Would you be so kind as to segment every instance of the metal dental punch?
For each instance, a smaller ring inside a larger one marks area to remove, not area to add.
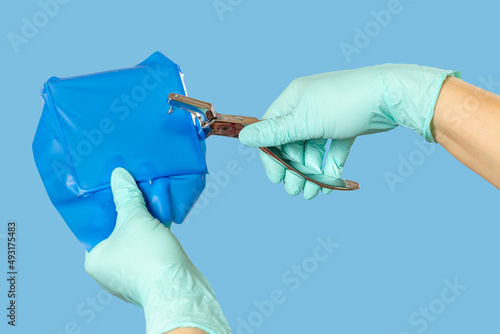
[[[188,111],[196,117],[205,133],[206,139],[211,135],[215,135],[238,138],[239,133],[245,126],[260,121],[254,117],[230,115],[221,114],[216,112],[211,103],[198,100],[180,94],[170,93],[167,102],[170,106],[169,114],[173,112],[175,107]],[[309,169],[300,163],[293,160],[277,147],[260,147],[259,149],[273,158],[286,168],[302,177],[306,180],[325,188],[336,190],[342,190],[346,191],[359,189],[359,184],[353,181],[330,177],[322,174],[317,174],[311,173]]]

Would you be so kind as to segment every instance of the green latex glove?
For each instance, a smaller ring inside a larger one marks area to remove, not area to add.
[[[112,173],[111,184],[117,212],[117,223],[111,235],[86,254],[85,263],[86,271],[108,292],[130,303],[144,308],[146,320],[147,334],[160,334],[181,327],[193,327],[201,329],[211,334],[231,333],[231,330],[223,314],[210,284],[191,262],[178,241],[168,228],[152,217],[146,208],[143,197],[132,176],[124,169],[118,168]]]
[[[239,134],[240,141],[247,146],[260,147],[277,146],[287,155],[310,170],[335,178],[340,178],[351,147],[357,136],[387,131],[399,125],[407,127],[415,131],[430,142],[435,142],[430,130],[430,126],[436,102],[443,82],[449,74],[460,78],[459,72],[414,65],[398,64],[387,64],[358,69],[326,73],[295,79],[274,102],[263,116],[263,120],[246,127]],[[319,191],[320,187],[287,170],[273,159],[261,152],[261,158],[269,178],[275,183],[284,182],[286,191],[291,195],[296,195],[302,191],[305,198],[309,199],[314,198]],[[333,139],[323,169],[323,161],[327,139]],[[330,193],[330,189],[323,189],[323,193]]]

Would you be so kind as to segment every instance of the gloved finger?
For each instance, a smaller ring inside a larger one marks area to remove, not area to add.
[[[295,104],[295,99],[292,98],[291,89],[287,88],[280,95],[270,106],[267,110],[262,116],[262,120],[274,118],[291,114],[294,108]],[[265,128],[266,124],[265,122],[264,125],[260,125],[257,127],[253,127],[253,125],[248,125],[240,132],[239,137],[240,141],[244,144],[248,146],[259,147],[266,146],[264,145],[259,145],[259,143],[255,142],[256,139],[259,135],[259,129],[264,126]],[[277,146],[275,145],[266,145],[269,146]]]
[[[322,167],[325,148],[324,144],[328,141],[325,139],[318,139],[316,140],[310,140],[306,141],[289,143],[281,146],[281,150],[285,159],[294,161],[306,167],[311,170],[310,173],[322,174]]]
[[[285,167],[284,167],[274,159],[265,153],[259,150],[260,156],[261,159],[267,175],[270,180],[274,183],[276,184],[281,182],[285,176]]]
[[[285,173],[284,183],[285,187],[285,191],[286,190],[288,194],[293,196],[297,195],[304,189],[305,183],[305,179],[299,176],[295,173],[287,169]]]
[[[350,139],[336,140],[332,140],[326,161],[325,162],[324,174],[333,177],[340,178],[342,174],[343,169],[351,148],[354,142],[355,138],[348,138]]]
[[[323,126],[323,122],[314,119],[310,119],[309,107],[307,103],[298,103],[290,113],[274,117],[264,119],[260,121],[247,126],[240,131],[239,138],[244,145],[251,146],[264,147],[284,145],[292,142],[323,138],[324,131]],[[312,136],[310,130],[314,131]]]
[[[286,115],[265,119],[247,126],[243,128],[239,134],[240,141],[245,145],[253,147],[263,147],[278,146],[296,141],[310,139],[302,135],[304,132],[303,125],[296,126],[293,114],[288,114]]]
[[[137,185],[136,182],[129,172],[122,168],[116,168],[113,172],[111,178],[111,186],[116,209],[118,216],[115,229],[120,229],[130,221],[132,221],[138,218],[145,218],[148,220],[155,220],[148,211],[142,194]]]
[[[336,178],[340,178],[342,174],[344,166],[355,138],[350,138],[348,139],[336,140],[332,140],[328,154],[325,163],[324,174]],[[332,192],[332,190],[327,188],[322,188],[322,193],[328,194]]]
[[[324,188],[322,186],[321,191],[326,195],[330,194],[333,190],[334,189]]]
[[[314,198],[318,193],[321,188],[320,186],[311,182],[307,181],[306,180],[305,185],[303,190],[303,194],[304,198],[309,200]]]
[[[304,143],[304,159],[303,163],[305,166],[319,174],[322,174],[324,154],[325,154],[325,145],[328,139],[317,139],[313,140],[309,140]]]
[[[304,142],[293,142],[280,146],[281,151],[283,151],[286,155],[286,157],[291,159],[299,163],[304,164]]]

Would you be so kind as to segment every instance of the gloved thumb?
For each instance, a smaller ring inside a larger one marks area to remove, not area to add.
[[[154,219],[147,210],[144,198],[135,181],[128,171],[122,168],[116,168],[113,172],[111,178],[111,186],[116,209],[118,216],[116,226],[118,228],[130,221],[132,221],[138,218]]]
[[[253,147],[264,147],[277,146],[297,141],[309,140],[304,126],[298,125],[294,118],[294,114],[293,113],[282,116],[268,118],[247,126],[241,130],[239,137],[240,141],[245,145]]]

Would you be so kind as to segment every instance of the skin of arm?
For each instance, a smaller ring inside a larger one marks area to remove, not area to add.
[[[431,123],[431,130],[436,141],[457,159],[496,187],[500,190],[500,96],[492,93],[453,77],[448,77],[443,85],[436,104],[433,119]]]

